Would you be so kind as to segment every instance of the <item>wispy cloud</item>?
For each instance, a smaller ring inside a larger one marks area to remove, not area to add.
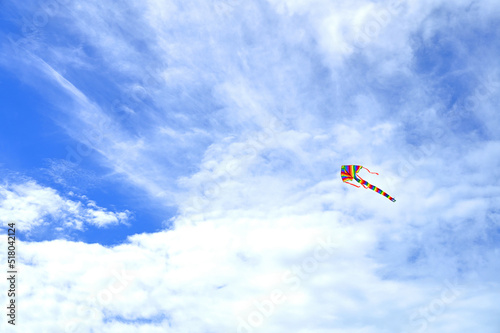
[[[47,23],[32,24],[24,43],[2,44],[13,52],[0,55],[0,64],[28,83],[56,107],[46,114],[64,129],[71,141],[64,147],[66,159],[50,169],[58,184],[69,184],[72,176],[63,167],[87,169],[93,163],[105,168],[106,176],[131,189],[130,196],[146,197],[147,209],[175,206],[177,214],[165,217],[166,230],[156,233],[131,235],[126,243],[110,247],[59,240],[21,243],[24,297],[23,323],[26,332],[41,328],[53,331],[238,332],[496,332],[500,326],[494,303],[498,299],[499,189],[498,183],[500,150],[498,131],[498,41],[492,37],[500,14],[496,1],[311,1],[223,1],[204,2],[194,1],[150,1],[140,4],[103,2],[65,3],[49,12],[35,6],[11,5],[30,22],[39,9],[46,13]],[[63,194],[34,181],[3,184],[1,214],[18,221],[21,230],[35,230],[46,223],[65,230],[132,222],[129,211],[108,211],[73,189],[74,194]],[[344,186],[338,177],[341,164],[362,164],[380,173],[365,178],[397,198],[396,204],[373,192]],[[331,244],[332,252],[318,252],[323,243]],[[23,35],[23,24],[19,23],[18,36]]]

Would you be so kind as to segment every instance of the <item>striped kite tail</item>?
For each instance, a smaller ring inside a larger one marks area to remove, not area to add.
[[[374,191],[384,196],[393,202],[397,201],[392,197],[390,195],[379,188],[358,177],[356,177],[357,182]]]

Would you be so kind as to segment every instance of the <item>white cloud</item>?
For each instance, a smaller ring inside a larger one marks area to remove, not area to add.
[[[0,214],[5,223],[8,221],[15,221],[18,230],[26,232],[38,226],[60,226],[66,228],[82,229],[85,224],[94,225],[100,227],[123,223],[127,223],[130,215],[130,211],[116,212],[112,212],[108,211],[104,208],[98,206],[93,202],[86,199],[87,203],[77,200],[73,200],[63,197],[55,190],[51,188],[42,186],[33,181],[28,181],[23,183],[11,184],[8,183],[0,186]]]
[[[62,331],[68,327],[78,327],[78,331],[98,330],[108,332],[161,329],[167,332],[204,332],[208,331],[247,332],[243,327],[250,327],[250,331],[279,332],[292,330],[318,332],[376,332],[391,331],[416,332],[425,324],[429,332],[450,331],[456,328],[455,319],[474,322],[474,327],[490,332],[493,313],[486,315],[483,322],[472,321],[478,306],[488,311],[500,289],[494,283],[488,286],[470,279],[429,281],[425,283],[416,279],[396,280],[379,276],[380,264],[370,255],[377,251],[377,237],[384,227],[373,220],[353,222],[351,217],[332,212],[303,215],[288,214],[280,218],[247,218],[242,211],[231,213],[223,219],[211,219],[196,225],[180,221],[174,230],[151,234],[136,235],[130,239],[130,243],[108,248],[97,245],[60,241],[18,244],[23,264],[19,269],[22,279],[19,283],[23,305],[18,325],[28,332],[40,328]],[[150,324],[143,322],[148,319],[156,321]]]
[[[65,109],[71,121],[60,123],[76,141],[98,151],[103,163],[164,205],[175,203],[180,210],[170,231],[132,236],[128,243],[110,247],[63,241],[20,243],[23,277],[20,284],[23,305],[19,323],[27,333],[35,330],[60,331],[69,327],[106,332],[239,332],[317,332],[421,332],[496,332],[499,326],[494,304],[498,296],[498,207],[500,192],[496,182],[499,148],[495,107],[496,76],[469,115],[459,103],[468,96],[477,96],[477,86],[457,87],[445,80],[458,72],[479,80],[486,69],[496,74],[496,48],[484,45],[470,52],[467,31],[490,28],[483,23],[499,15],[495,1],[460,2],[405,1],[395,14],[392,2],[288,1],[211,3],[191,1],[150,1],[143,8],[91,2],[69,4],[58,20],[77,42],[72,53],[55,47],[47,54],[37,49],[38,60],[29,62],[75,102]],[[14,217],[25,230],[41,225],[51,218],[81,229],[87,223],[103,226],[126,221],[128,212],[109,212],[88,201],[65,198],[52,189],[29,183],[2,186],[2,215]],[[339,166],[346,163],[362,164],[381,175],[366,175],[366,179],[397,198],[396,204],[373,192],[346,186],[340,182]],[[92,90],[95,81],[79,81],[71,70],[94,68],[92,75],[106,74],[106,92]],[[317,252],[322,240],[335,243],[333,253]],[[72,148],[81,159],[94,157],[81,145]],[[286,299],[282,304],[269,304],[281,291]],[[474,114],[479,125],[467,132]],[[448,39],[433,42],[440,32]],[[102,101],[103,93],[117,102]],[[456,106],[449,107],[456,92]],[[387,8],[390,17],[380,17]],[[82,50],[93,50],[92,58]]]

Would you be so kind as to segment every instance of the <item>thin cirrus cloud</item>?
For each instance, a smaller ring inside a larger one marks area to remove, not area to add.
[[[107,169],[106,176],[148,197],[148,210],[174,204],[177,214],[165,217],[168,228],[159,232],[130,235],[124,243],[111,246],[70,241],[63,239],[20,244],[24,315],[19,320],[24,330],[129,332],[470,332],[496,332],[500,326],[495,301],[498,297],[498,208],[500,193],[496,178],[500,152],[498,141],[498,42],[490,36],[500,13],[494,1],[377,1],[243,1],[209,2],[191,1],[151,1],[141,4],[60,1],[27,34],[4,45],[18,57],[1,54],[2,67],[19,75],[57,108],[46,114],[72,138],[66,159],[87,169],[89,160]],[[148,223],[129,219],[129,212],[108,210],[77,194],[69,198],[37,181],[3,186],[3,207],[27,230],[46,223],[84,229],[86,224],[112,227],[120,223]],[[340,164],[362,164],[381,174],[365,177],[397,199],[395,204],[372,191],[345,187],[338,177]],[[46,9],[34,6],[8,8],[29,18]],[[78,185],[59,171],[56,184],[72,184],[71,190],[78,193]],[[492,166],[485,178],[482,165]]]

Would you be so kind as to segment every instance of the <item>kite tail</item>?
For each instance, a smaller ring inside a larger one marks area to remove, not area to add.
[[[390,196],[390,195],[379,188],[371,184],[364,180],[357,177],[356,178],[357,182],[378,193],[384,196],[393,202],[397,201],[395,200],[396,199]]]

